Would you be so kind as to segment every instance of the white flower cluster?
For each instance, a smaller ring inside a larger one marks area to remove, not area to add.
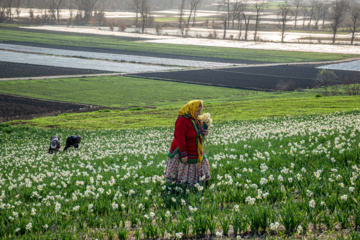
[[[212,120],[210,116],[210,113],[207,113],[200,115],[199,118],[203,124],[206,124],[208,128],[212,127],[213,126],[212,124]]]
[[[277,231],[280,225],[279,222],[274,222],[276,223],[270,223],[270,230],[275,231]]]
[[[256,198],[253,198],[249,196],[245,199],[245,202],[251,205],[255,205],[254,204],[256,200]]]

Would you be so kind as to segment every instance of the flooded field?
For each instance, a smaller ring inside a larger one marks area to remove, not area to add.
[[[338,35],[337,44],[331,44],[332,34],[305,33],[297,32],[287,32],[285,35],[285,43],[280,43],[281,36],[280,32],[259,31],[257,35],[261,41],[253,42],[253,31],[249,32],[248,41],[237,41],[239,31],[235,30],[227,30],[226,40],[221,39],[207,38],[211,33],[214,36],[215,31],[219,38],[223,36],[223,31],[220,29],[193,28],[188,31],[188,37],[179,37],[180,34],[179,29],[163,29],[161,35],[157,35],[154,28],[149,28],[145,29],[145,34],[137,33],[137,29],[133,28],[127,28],[125,32],[119,32],[116,27],[113,32],[107,27],[61,26],[52,26],[48,25],[46,26],[26,27],[32,29],[78,33],[85,33],[101,35],[149,38],[149,42],[177,44],[209,46],[241,48],[291,51],[314,52],[333,53],[360,54],[360,33],[357,34],[353,45],[349,45],[349,40],[340,40],[350,38],[350,34],[346,34]],[[229,40],[231,35],[234,37],[234,40]],[[320,41],[317,39],[330,39]],[[245,35],[243,30],[242,37]]]

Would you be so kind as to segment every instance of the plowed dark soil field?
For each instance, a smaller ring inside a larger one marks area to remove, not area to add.
[[[68,103],[56,102],[39,100],[21,97],[2,94],[0,94],[0,122],[6,122],[12,120],[19,120],[30,119],[38,117],[53,116],[58,115],[63,113],[82,112],[93,111],[98,110],[103,108],[103,107],[88,105],[84,105]]]
[[[45,66],[30,64],[25,64],[5,62],[0,62],[0,78],[6,78],[29,77],[34,77],[53,76],[70,75],[93,74],[104,73],[104,71],[93,70],[87,69],[79,69],[69,68],[57,67]]]
[[[144,78],[182,82],[235,88],[264,91],[289,90],[313,88],[318,84],[316,80],[321,69],[317,69],[315,65],[307,65],[287,65],[265,66],[242,67],[217,69],[207,69],[187,71],[159,72],[145,73],[133,75],[139,77]],[[332,71],[341,79],[360,79],[360,72],[342,71]]]

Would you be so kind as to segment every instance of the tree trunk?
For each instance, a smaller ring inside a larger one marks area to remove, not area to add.
[[[256,19],[255,27],[254,38],[255,43],[256,41],[257,34],[258,22],[258,16]]]
[[[191,17],[193,10],[191,7],[190,12],[187,22],[187,28],[188,28]]]
[[[332,44],[334,44],[336,39],[336,35],[337,29],[333,29],[333,33]]]
[[[226,37],[227,21],[226,17],[224,20],[224,32],[223,39],[227,38]]]

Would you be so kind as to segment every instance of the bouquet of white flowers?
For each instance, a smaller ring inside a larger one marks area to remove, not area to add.
[[[207,130],[208,128],[212,127],[212,119],[210,117],[210,113],[206,113],[204,114],[199,116],[199,118],[201,121],[201,122],[203,129]]]

